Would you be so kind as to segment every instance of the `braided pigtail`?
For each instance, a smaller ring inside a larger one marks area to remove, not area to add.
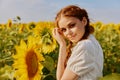
[[[67,47],[67,52],[66,50],[67,57],[65,63],[65,68],[67,64],[67,62],[68,60],[71,55],[71,50],[73,43],[71,42],[70,41]]]

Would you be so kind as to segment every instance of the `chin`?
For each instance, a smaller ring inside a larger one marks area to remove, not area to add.
[[[73,43],[76,43],[78,41],[73,40],[69,40]]]

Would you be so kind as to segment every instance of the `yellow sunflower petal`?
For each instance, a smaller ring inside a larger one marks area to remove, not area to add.
[[[14,61],[13,67],[18,70],[15,70],[15,75],[17,80],[35,80],[39,79],[40,80],[41,77],[39,76],[41,76],[40,73],[42,69],[38,69],[41,67],[39,66],[43,67],[41,66],[43,65],[39,65],[40,60],[43,60],[43,57],[38,50],[38,47],[36,46],[40,45],[36,43],[38,42],[35,42],[35,38],[29,37],[28,42],[29,43],[25,43],[22,39],[19,46],[16,46],[16,53],[17,51],[16,55],[13,56],[14,60]]]

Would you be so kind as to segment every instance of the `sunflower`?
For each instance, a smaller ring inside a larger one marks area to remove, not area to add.
[[[43,61],[44,59],[42,55],[40,53],[40,47],[37,43],[37,41],[40,39],[36,38],[30,37],[28,39],[27,45],[22,39],[19,46],[15,46],[17,54],[16,52],[16,55],[13,56],[14,60],[14,62],[13,66],[15,70],[15,78],[18,80],[39,80],[41,79],[42,69],[43,67],[41,63],[40,65],[40,61]]]
[[[45,22],[47,23],[43,22],[42,23],[38,23],[34,30],[34,32],[35,34],[40,36],[40,42],[42,46],[42,49],[43,53],[47,54],[48,53],[52,52],[54,49],[55,51],[55,49],[57,45],[56,40],[53,38],[52,33],[53,26],[50,25],[50,23]]]
[[[114,27],[118,34],[120,34],[120,24],[118,24]]]
[[[4,29],[5,25],[4,27],[4,24],[0,24],[0,29]]]
[[[32,31],[32,28],[33,30],[36,26],[36,23],[35,22],[32,22],[28,23],[26,27],[28,31]]]
[[[10,28],[12,25],[12,20],[10,18],[7,23],[7,28]]]
[[[102,22],[97,22],[94,24],[94,28],[97,30],[99,30],[103,24]]]
[[[19,31],[17,32],[21,33],[24,32],[25,28],[26,28],[26,24],[24,23],[23,23],[19,25]]]

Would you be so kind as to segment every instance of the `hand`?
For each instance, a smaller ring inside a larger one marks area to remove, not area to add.
[[[56,39],[60,46],[66,46],[66,43],[62,33],[59,28],[54,28],[53,31],[53,35],[55,39]]]

